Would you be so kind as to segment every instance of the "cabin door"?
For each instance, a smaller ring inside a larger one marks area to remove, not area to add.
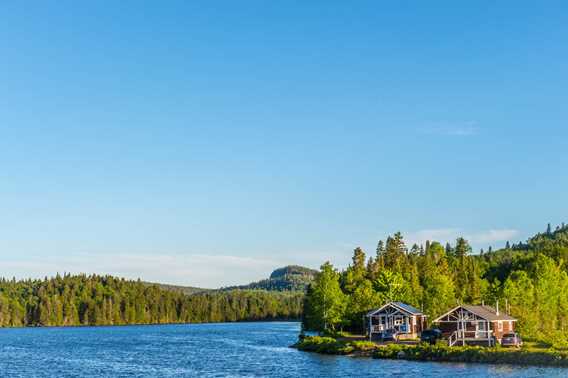
[[[380,330],[383,331],[387,329],[388,329],[388,318],[386,316],[382,315],[380,317]]]

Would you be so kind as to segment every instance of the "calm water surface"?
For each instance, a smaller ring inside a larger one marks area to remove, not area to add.
[[[250,323],[183,325],[69,328],[46,328],[0,329],[0,375],[10,377],[74,377],[78,376],[101,377],[167,377],[174,376],[207,377],[375,377],[381,376],[392,377],[568,377],[568,370],[549,368],[526,368],[472,364],[456,364],[377,360],[336,356],[325,356],[297,351],[287,347],[295,341],[299,330],[299,323],[280,322],[276,323]]]

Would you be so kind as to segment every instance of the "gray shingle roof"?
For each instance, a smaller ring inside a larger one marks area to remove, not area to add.
[[[496,310],[492,307],[488,306],[474,305],[462,305],[462,307],[471,312],[485,319],[490,321],[501,320],[516,320],[516,319],[501,311],[497,316]]]
[[[405,303],[401,302],[390,302],[378,308],[374,309],[373,309],[367,312],[367,316],[369,316],[374,313],[390,305],[397,307],[402,310],[413,315],[422,315],[422,312],[414,307]]]
[[[392,303],[406,311],[414,315],[418,315],[422,314],[422,312],[414,307],[405,303],[401,302],[392,302]]]

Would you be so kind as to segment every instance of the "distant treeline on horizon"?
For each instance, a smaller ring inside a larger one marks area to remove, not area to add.
[[[179,290],[165,289],[159,285],[107,276],[81,274],[77,275],[65,274],[50,278],[31,280],[0,279],[0,326],[5,327],[34,326],[63,326],[188,323],[297,319],[301,318],[303,292],[272,292],[256,290],[206,291],[189,295]]]

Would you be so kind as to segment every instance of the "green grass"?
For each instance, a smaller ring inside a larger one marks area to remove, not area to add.
[[[294,345],[297,349],[304,351],[315,352],[323,354],[334,354],[338,355],[357,354],[365,354],[369,356],[375,351],[378,346],[374,343],[367,341],[356,341],[338,340],[331,337],[311,336],[307,336]]]

